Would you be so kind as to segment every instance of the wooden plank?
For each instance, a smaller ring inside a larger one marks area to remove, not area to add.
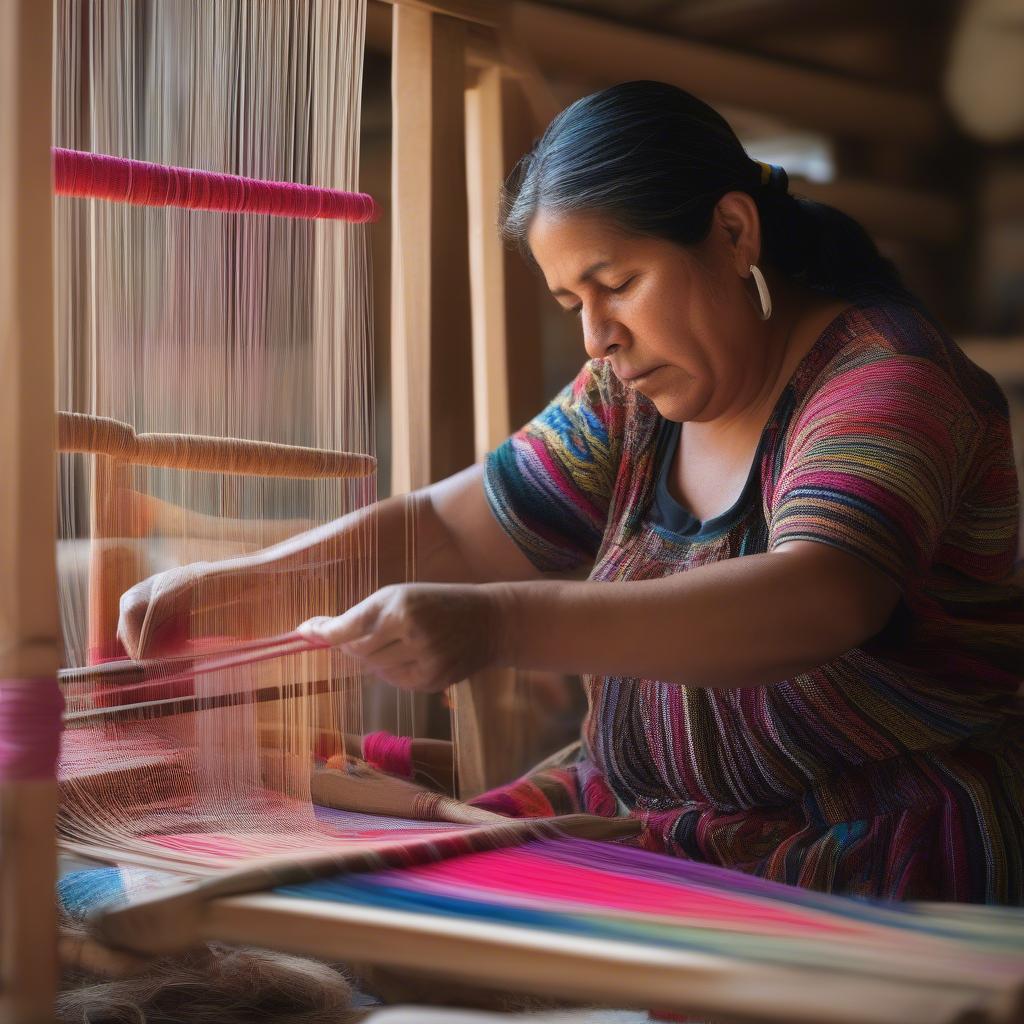
[[[471,300],[475,446],[476,459],[480,459],[507,437],[511,426],[509,415],[504,250],[497,230],[498,200],[505,169],[502,126],[502,74],[497,66],[477,70],[466,93],[466,142]]]
[[[550,396],[544,390],[541,302],[551,301],[537,273],[520,253],[504,247],[506,350],[510,429],[516,429],[537,414]],[[518,160],[530,150],[545,126],[536,122],[536,100],[523,79],[505,75],[502,81],[502,108],[504,175],[510,174]]]
[[[59,660],[56,577],[54,362],[50,185],[52,5],[34,0],[13,0],[0,7],[0,224],[0,442],[0,678],[55,677]],[[0,1018],[22,1024],[52,1020],[56,980],[55,859],[56,782],[46,779],[3,782],[0,792]]]
[[[1024,388],[1024,336],[992,337],[968,336],[957,339],[959,345],[972,361],[992,375],[1004,389],[1017,388]]]
[[[392,245],[392,494],[409,491],[450,475],[473,462],[472,376],[464,138],[465,29],[461,23],[416,7],[398,5],[393,14]]]
[[[392,495],[414,491],[472,464],[474,456],[471,335],[464,120],[465,60],[465,24],[404,3],[394,8],[392,54],[391,436]],[[437,696],[414,697],[412,734],[447,738],[450,713]]]
[[[466,136],[472,314],[476,458],[480,459],[504,440],[513,428],[536,412],[540,405],[541,351],[537,287],[520,254],[506,250],[497,229],[499,192],[506,176],[532,139],[528,106],[515,83],[495,64],[476,69],[466,95]],[[513,669],[489,669],[457,688],[452,700],[458,756],[459,795],[464,800],[512,778],[522,769],[521,721],[509,722],[509,709],[514,707],[518,676]]]
[[[575,80],[578,86],[566,102],[590,90],[629,79],[657,79],[677,85],[713,103],[778,115],[792,126],[813,129],[829,135],[917,144],[936,142],[946,134],[946,119],[939,103],[933,97],[870,83],[850,76],[795,66],[782,60],[749,55],[716,45],[627,26],[596,17],[521,0],[402,0],[422,8],[463,20],[473,26],[471,54],[482,44],[489,56],[499,49],[509,69],[521,70],[524,62],[535,62],[544,73],[562,83]],[[396,0],[371,0],[371,7],[396,4]],[[380,45],[380,32],[371,35]]]
[[[496,228],[498,195],[503,176],[501,69],[494,64],[475,69],[466,92],[466,143],[472,330],[475,454],[478,461],[501,442],[509,433],[508,386],[506,354],[504,266],[503,254]],[[498,734],[488,727],[494,724],[488,710],[488,694],[514,686],[514,670],[502,669],[480,673],[455,687],[451,695],[459,796],[465,801],[487,789],[494,771],[488,771],[488,755],[494,753]]]
[[[445,15],[469,23],[490,26],[498,26],[502,21],[504,9],[507,5],[507,0],[371,0],[370,6],[381,3],[397,7],[415,8],[421,12]]]
[[[844,76],[805,69],[774,60],[734,52],[718,47],[616,24],[523,0],[509,5],[507,23],[518,45],[530,53],[545,73],[581,83],[580,96],[591,89],[630,79],[655,79],[677,85],[714,104],[725,104],[775,114],[792,124],[834,135],[899,142],[928,143],[943,137],[945,121],[938,103],[932,98],[862,82]]]
[[[898,241],[908,241],[942,245],[953,244],[962,237],[966,219],[966,209],[954,200],[944,195],[864,180],[841,180],[829,183],[816,183],[794,179],[790,188],[794,193],[838,208],[858,221],[875,237]]]
[[[547,995],[592,1005],[654,1007],[750,1024],[950,1024],[970,1020],[1011,1021],[1013,1012],[994,994],[952,984],[941,985],[891,976],[867,976],[839,968],[833,972],[796,965],[761,964],[695,951],[521,927],[491,920],[481,921],[315,900],[260,894],[218,900],[206,907],[198,925],[203,939],[255,945],[345,962],[384,965],[433,973],[439,986],[451,978],[500,990]]]
[[[90,546],[88,614],[88,655],[90,664],[97,664],[112,658],[125,657],[125,651],[117,636],[120,596],[146,575],[140,547],[127,541],[136,531],[127,505],[131,497],[131,467],[120,461],[105,455],[99,454],[90,457],[93,461],[90,494]]]

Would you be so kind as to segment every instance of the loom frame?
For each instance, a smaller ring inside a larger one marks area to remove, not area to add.
[[[730,87],[758,93],[766,110],[792,116],[794,95],[819,97],[820,127],[853,135],[932,141],[940,134],[936,110],[886,90],[804,71],[797,87],[769,61],[732,55],[516,0],[369,0],[371,25],[383,23],[394,62],[394,223],[404,243],[391,249],[405,276],[406,291],[392,273],[394,395],[407,395],[409,414],[395,423],[396,469],[412,487],[446,475],[502,437],[531,410],[524,383],[540,366],[537,332],[508,314],[530,312],[528,271],[498,250],[483,196],[561,103],[541,78],[572,55],[572,71],[585,81],[635,77],[639,50],[655,54],[642,70],[728,103]],[[0,674],[53,675],[59,662],[53,523],[36,510],[54,506],[54,475],[38,451],[53,451],[53,355],[49,167],[49,104],[52,53],[50,4],[33,0],[11,0],[0,12],[0,108],[6,153],[17,154],[0,169],[0,211],[12,207],[13,240],[0,242],[1,364],[16,368],[0,384],[16,429],[0,432],[0,476],[18,481],[14,502],[0,502],[1,573],[19,602],[14,612],[0,604]],[[607,979],[631,956],[608,946],[544,951],[549,961],[519,948],[522,935],[509,928],[480,929],[438,920],[412,922],[396,911],[374,911],[370,921],[356,909],[304,901],[301,920],[289,914],[280,897],[250,896],[221,901],[203,918],[202,935],[311,953],[309,920],[323,921],[333,955],[430,970],[442,956],[475,980],[499,980],[478,966],[480,944],[517,951],[502,962],[500,979],[513,985],[534,981],[548,991],[619,999],[629,994]],[[55,875],[55,782],[0,782],[0,919],[0,1018],[26,1024],[52,1019],[57,935],[51,900]],[[500,690],[493,679],[473,681],[456,705],[461,737],[478,731],[495,716],[489,703]],[[936,230],[947,240],[958,228],[949,206],[909,205],[906,235]],[[464,769],[469,792],[501,777],[507,754],[477,745]],[[476,400],[452,403],[453,387],[433,387],[431,374],[452,360],[467,375],[471,352],[475,381],[460,393]],[[635,975],[673,1005],[682,959]],[[441,251],[455,269],[458,301],[449,304],[445,274],[431,272]],[[686,962],[712,985],[721,977],[699,957]],[[588,43],[570,56],[556,40],[581,33]],[[469,208],[460,215],[454,183],[465,179]],[[572,993],[562,981],[577,969],[586,980]],[[852,189],[847,209],[878,197]],[[817,1021],[795,1000],[792,1019]],[[501,37],[511,28],[520,46],[512,53]],[[418,182],[398,171],[404,161],[421,175]],[[438,419],[451,421],[442,433],[423,429]],[[440,437],[473,438],[448,450]],[[452,135],[442,134],[455,118],[462,128]],[[735,1014],[735,1005],[705,1004]],[[816,197],[836,201],[826,187]]]
[[[265,944],[281,951],[426,972],[471,984],[614,1007],[633,1006],[712,1015],[745,1024],[941,1024],[957,1024],[971,1020],[1019,1020],[1019,1009],[1012,1001],[996,1006],[968,992],[947,994],[915,983],[831,973],[825,986],[817,969],[743,963],[709,954],[589,937],[561,935],[496,923],[443,918],[388,909],[362,907],[275,895],[262,894],[221,899],[210,903],[199,924],[198,939]]]
[[[49,155],[51,119],[52,5],[31,0],[16,0],[0,6],[0,184],[0,347],[0,396],[6,424],[0,435],[0,580],[0,678],[55,679],[60,657],[56,579],[55,463],[48,455],[55,448],[52,236]],[[29,1024],[52,1020],[57,971],[55,902],[57,789],[54,777],[0,780],[0,1019]]]

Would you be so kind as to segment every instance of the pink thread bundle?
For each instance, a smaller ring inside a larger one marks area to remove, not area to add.
[[[64,701],[55,676],[37,677],[0,679],[0,781],[47,779],[54,778],[59,752]]]
[[[54,189],[56,194],[84,198],[97,198],[143,206],[170,206],[199,210],[262,214],[292,218],[344,220],[355,223],[371,222],[377,218],[378,208],[370,195],[285,182],[277,182],[159,164],[54,147],[53,152]]]
[[[398,736],[385,732],[374,732],[364,736],[362,743],[362,754],[365,761],[382,772],[410,780],[414,773],[412,759],[412,738],[408,736]]]

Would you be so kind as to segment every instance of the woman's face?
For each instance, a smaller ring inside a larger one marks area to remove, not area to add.
[[[585,349],[591,358],[608,358],[615,376],[650,399],[664,418],[675,421],[708,421],[739,412],[756,399],[765,372],[763,344],[757,344],[764,331],[739,270],[747,270],[758,247],[750,238],[750,216],[757,234],[756,208],[746,195],[732,193],[719,202],[707,240],[689,249],[664,240],[628,234],[606,218],[588,213],[556,214],[540,209],[527,234],[530,248],[554,297],[565,310],[581,319]]]

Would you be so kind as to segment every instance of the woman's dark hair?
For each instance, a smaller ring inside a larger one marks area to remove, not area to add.
[[[503,189],[500,224],[503,236],[529,254],[526,237],[538,209],[559,213],[587,211],[606,215],[628,232],[665,239],[686,247],[706,239],[717,200],[730,191],[745,191],[754,199],[761,219],[762,260],[788,276],[826,294],[853,300],[871,296],[890,296],[912,301],[892,263],[883,257],[864,229],[852,218],[831,207],[791,195],[784,170],[774,167],[769,178],[761,164],[751,159],[724,118],[704,102],[677,87],[654,81],[634,81],[610,87],[574,102],[553,120],[530,153],[521,159]]]

